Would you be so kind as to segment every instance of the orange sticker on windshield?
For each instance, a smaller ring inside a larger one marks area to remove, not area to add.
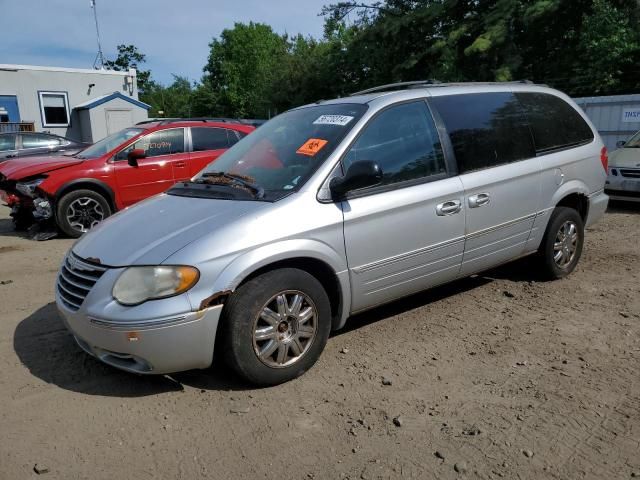
[[[304,143],[296,152],[296,153],[308,156],[315,156],[329,141],[322,139],[311,138]]]

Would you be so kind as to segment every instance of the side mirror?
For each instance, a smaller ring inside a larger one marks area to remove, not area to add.
[[[339,198],[351,191],[379,184],[382,180],[383,175],[382,171],[377,163],[372,161],[359,161],[352,164],[348,169],[344,177],[337,177],[332,179],[329,186],[331,191],[334,196]]]
[[[622,140],[620,140],[616,142],[616,148],[622,148],[626,143],[626,141]]]
[[[138,160],[146,157],[146,152],[142,149],[132,149],[128,154],[127,156],[128,164],[133,167],[137,167],[138,165]]]

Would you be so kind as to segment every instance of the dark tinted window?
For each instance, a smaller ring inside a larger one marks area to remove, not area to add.
[[[230,146],[227,130],[222,128],[191,127],[192,141],[193,152],[210,150],[225,149]]]
[[[384,174],[382,184],[388,184],[425,177],[446,171],[443,153],[434,122],[425,103],[420,101],[392,107],[382,112],[370,122],[347,154],[344,160],[345,169],[357,161],[376,161]]]
[[[13,150],[15,149],[16,135],[14,134],[10,134],[6,135],[0,135],[0,151],[4,151]]]
[[[443,120],[450,136],[459,168],[461,173],[513,162],[535,156],[531,135],[525,116],[517,99],[511,92],[497,92],[434,97],[432,100]]]
[[[66,93],[40,93],[40,97],[43,115],[43,122],[45,126],[50,125],[69,125],[67,98]]]
[[[151,157],[163,155],[182,153],[184,152],[184,128],[178,128],[176,129],[171,129],[158,131],[142,137],[133,144],[121,151],[116,156],[117,161],[126,159],[129,152],[134,149],[141,149],[145,151],[147,157]]]
[[[36,135],[22,134],[22,147],[26,149],[29,148],[34,148],[51,147],[60,145],[61,143],[60,139],[46,135]]]
[[[549,94],[525,92],[527,93],[515,93],[524,108],[528,117],[533,135],[537,152],[543,152],[589,142],[594,138],[593,133],[588,125],[576,110],[561,98]]]

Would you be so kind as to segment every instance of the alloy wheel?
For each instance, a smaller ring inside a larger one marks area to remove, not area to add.
[[[288,367],[299,361],[309,350],[316,336],[318,327],[318,312],[311,298],[302,292],[293,290],[287,290],[274,295],[261,309],[254,323],[253,330],[253,343],[254,351],[261,362],[270,367],[275,368]]]

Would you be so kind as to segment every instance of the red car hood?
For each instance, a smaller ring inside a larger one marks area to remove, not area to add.
[[[81,163],[83,160],[78,158],[61,156],[57,157],[36,156],[32,157],[26,157],[9,160],[0,163],[0,174],[4,175],[7,179],[16,180],[48,172]]]

